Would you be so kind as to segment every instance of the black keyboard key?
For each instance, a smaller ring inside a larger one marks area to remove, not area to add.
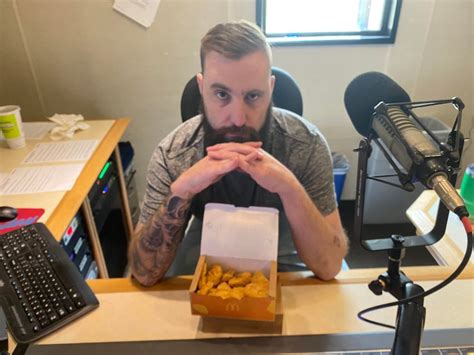
[[[77,308],[80,308],[84,306],[85,304],[83,300],[79,298],[78,298],[76,299],[75,299],[74,303]]]
[[[69,300],[65,300],[63,303],[64,306],[69,313],[73,312],[76,308],[73,303],[73,302]]]
[[[52,323],[58,320],[60,318],[56,315],[58,314],[52,313],[50,313],[48,317],[49,317],[50,322],[52,322]]]
[[[67,310],[66,312],[65,308],[61,307],[59,307],[56,309],[59,316],[60,317],[62,318],[63,317],[66,315],[67,315]]]
[[[45,317],[43,317],[40,321],[40,325],[42,328],[46,328],[50,323],[48,319]]]

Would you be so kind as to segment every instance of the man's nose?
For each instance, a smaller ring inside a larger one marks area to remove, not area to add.
[[[232,107],[231,114],[231,120],[233,125],[239,127],[241,127],[245,125],[247,121],[247,116],[245,102],[242,101],[244,100],[235,100]]]

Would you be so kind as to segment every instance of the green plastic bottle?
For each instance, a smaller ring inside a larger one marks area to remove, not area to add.
[[[461,185],[460,194],[464,201],[469,213],[469,217],[471,221],[474,221],[474,164],[469,164],[466,169],[463,178]]]

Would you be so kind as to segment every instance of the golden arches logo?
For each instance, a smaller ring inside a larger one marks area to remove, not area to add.
[[[240,308],[238,304],[236,303],[228,303],[225,308],[227,312],[239,312]]]

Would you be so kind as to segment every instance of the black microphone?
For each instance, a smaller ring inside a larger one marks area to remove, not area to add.
[[[358,76],[351,81],[346,89],[344,96],[344,101],[346,109],[356,130],[363,136],[367,137],[370,131],[372,123],[372,114],[376,105],[383,101],[386,103],[411,102],[410,96],[395,82],[387,76],[378,72],[368,72]]]
[[[346,109],[354,126],[359,133],[367,138],[372,131],[381,140],[400,165],[408,172],[413,172],[415,177],[425,186],[434,190],[448,209],[459,215],[466,215],[467,211],[461,198],[448,180],[448,172],[447,159],[433,142],[425,136],[412,119],[405,111],[403,105],[388,106],[385,104],[403,103],[408,104],[411,100],[409,96],[400,86],[387,76],[378,72],[369,72],[358,76],[349,84],[345,92],[344,99]]]

